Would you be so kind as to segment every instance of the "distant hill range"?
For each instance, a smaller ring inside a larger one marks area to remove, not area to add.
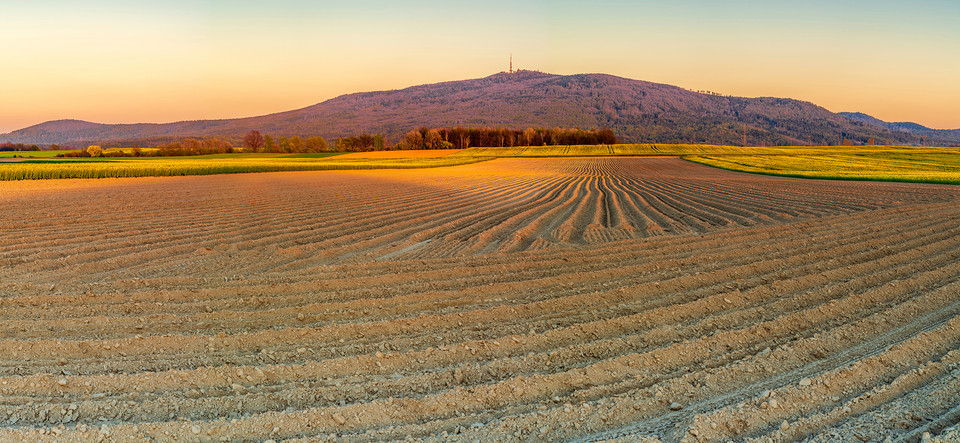
[[[892,131],[905,132],[925,137],[927,140],[931,140],[935,144],[960,144],[960,129],[946,130],[941,130],[929,128],[913,122],[886,122],[869,115],[858,112],[840,112],[838,114],[854,121],[857,121]]]
[[[262,116],[233,119],[187,121],[163,124],[103,124],[72,120],[51,121],[1,135],[0,142],[79,145],[110,142],[113,146],[138,144],[146,147],[184,137],[222,137],[239,145],[243,135],[253,129],[275,136],[322,136],[328,140],[364,133],[382,133],[391,143],[399,141],[403,134],[418,127],[501,127],[519,129],[530,127],[612,128],[621,142],[741,144],[744,140],[751,145],[816,145],[837,144],[846,139],[854,143],[920,144],[922,135],[906,127],[888,125],[834,113],[808,102],[781,98],[746,98],[694,92],[678,87],[600,74],[559,75],[530,71],[499,73],[483,78],[424,85],[398,90],[347,94],[305,108]],[[927,135],[927,143],[948,143],[955,138]]]

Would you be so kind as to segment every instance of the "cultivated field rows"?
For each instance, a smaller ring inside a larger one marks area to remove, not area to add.
[[[0,234],[0,439],[230,441],[376,441],[397,439],[496,441],[597,439],[682,441],[773,440],[918,441],[923,433],[957,435],[960,398],[960,207],[955,186],[812,181],[746,175],[665,159],[513,159],[428,171],[287,173],[197,177],[3,183]]]

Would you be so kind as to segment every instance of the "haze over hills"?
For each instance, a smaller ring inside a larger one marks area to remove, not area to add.
[[[163,124],[103,124],[72,120],[51,121],[1,135],[0,142],[79,145],[121,140],[145,146],[168,141],[175,137],[222,137],[238,143],[243,135],[253,129],[275,136],[322,136],[329,140],[364,133],[383,133],[391,143],[399,140],[404,133],[421,126],[434,127],[501,127],[519,129],[530,127],[549,127],[612,128],[621,142],[741,144],[745,136],[750,145],[818,145],[837,144],[846,139],[861,145],[873,138],[876,143],[899,144],[920,144],[921,137],[902,128],[884,126],[834,113],[808,102],[782,98],[749,98],[700,93],[673,86],[623,78],[604,74],[557,75],[531,71],[500,73],[482,78],[416,86],[399,90],[357,93],[340,96],[302,109],[248,118],[188,121]]]
[[[900,131],[922,136],[934,141],[943,141],[954,144],[960,143],[960,129],[944,130],[934,129],[912,122],[886,122],[864,113],[856,112],[841,112],[837,113],[852,120],[858,121],[893,131]]]

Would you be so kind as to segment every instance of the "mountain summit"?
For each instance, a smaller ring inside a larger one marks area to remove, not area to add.
[[[846,139],[860,145],[872,138],[876,143],[919,144],[921,136],[847,118],[808,102],[781,98],[743,98],[696,92],[673,86],[600,74],[557,75],[533,71],[520,71],[513,73],[499,73],[483,78],[415,86],[399,90],[357,93],[340,96],[305,108],[262,116],[234,119],[187,121],[163,124],[101,124],[70,120],[51,121],[1,135],[0,142],[75,144],[123,140],[159,140],[171,137],[222,137],[238,142],[245,133],[253,129],[276,136],[322,136],[328,139],[365,133],[383,133],[389,140],[396,141],[405,133],[419,127],[501,127],[519,129],[530,127],[550,127],[611,128],[622,142],[741,144],[746,137],[746,143],[772,145],[837,144]]]

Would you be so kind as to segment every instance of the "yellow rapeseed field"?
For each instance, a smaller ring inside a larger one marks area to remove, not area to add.
[[[75,178],[92,178],[203,175],[234,173],[291,171],[361,169],[386,169],[427,168],[465,164],[483,160],[476,157],[398,158],[367,159],[330,157],[315,158],[271,157],[238,155],[212,158],[171,157],[165,158],[128,158],[97,160],[77,159],[38,160],[34,161],[0,164],[0,180]]]
[[[808,155],[718,155],[710,156],[702,155],[684,156],[688,160],[725,169],[745,172],[809,178],[894,181],[960,184],[960,153],[955,152],[933,153],[913,153],[904,153]]]

